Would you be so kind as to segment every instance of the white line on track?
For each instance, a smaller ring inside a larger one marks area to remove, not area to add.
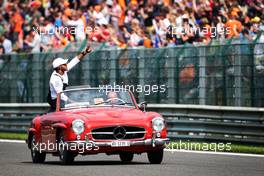
[[[171,152],[172,154],[175,153],[189,153],[206,154],[222,155],[235,156],[239,156],[256,157],[263,157],[264,159],[264,155],[254,154],[239,153],[219,152],[215,152],[211,151],[213,152],[205,151],[195,151],[185,150],[169,149],[165,149],[166,152]],[[0,139],[0,142],[11,143],[25,143],[25,141],[23,140],[14,140],[4,139]]]
[[[25,143],[25,140],[14,140],[4,139],[0,139],[0,142],[13,143]]]
[[[241,156],[256,157],[263,157],[264,159],[264,155],[259,154],[255,154],[239,153],[226,152],[222,152],[206,151],[199,151],[185,150],[169,149],[165,149],[166,152],[176,153],[177,152],[186,153],[190,153],[205,154],[223,155],[234,156]]]

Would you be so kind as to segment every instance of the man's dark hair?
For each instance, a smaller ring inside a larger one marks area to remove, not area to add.
[[[187,22],[185,23],[189,23],[189,19],[187,18],[183,18],[182,21],[183,23]]]
[[[54,71],[58,72],[59,71],[59,67],[55,67],[57,68],[54,68]]]
[[[249,35],[249,31],[247,29],[243,29],[242,32],[243,35]]]

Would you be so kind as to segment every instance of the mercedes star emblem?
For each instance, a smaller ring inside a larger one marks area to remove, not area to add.
[[[115,128],[114,128],[113,132],[113,136],[117,139],[124,139],[126,135],[126,131],[124,127],[119,126]]]

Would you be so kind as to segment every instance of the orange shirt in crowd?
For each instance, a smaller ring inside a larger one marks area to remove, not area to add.
[[[152,43],[150,39],[148,37],[146,40],[145,38],[143,45],[147,48],[151,48],[152,47]]]
[[[13,22],[14,26],[13,30],[14,32],[18,32],[18,33],[22,32],[22,26],[24,22],[23,18],[22,17],[19,13],[16,12],[12,17],[11,20]]]
[[[164,6],[169,6],[170,4],[170,0],[163,0]]]
[[[124,24],[125,18],[125,14],[124,10],[122,10],[121,15],[119,19],[119,24],[118,22],[119,26],[123,26]]]
[[[123,10],[127,9],[126,8],[126,4],[125,0],[118,0],[118,3],[122,9]]]
[[[225,26],[227,29],[227,37],[228,39],[233,37],[237,37],[242,30],[242,25],[240,21],[236,20],[229,20],[225,25]]]
[[[121,16],[120,16],[118,24],[120,25],[118,26],[122,26],[124,24],[125,16],[126,3],[125,0],[118,0],[118,4],[119,4],[122,10]]]

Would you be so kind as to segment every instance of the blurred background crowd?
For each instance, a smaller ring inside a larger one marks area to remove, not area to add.
[[[23,52],[41,52],[51,50],[56,50],[64,47],[73,42],[81,42],[85,40],[92,42],[104,42],[108,45],[122,48],[129,47],[142,47],[153,48],[166,47],[187,44],[197,44],[201,43],[208,44],[212,40],[224,40],[235,38],[245,41],[253,41],[260,32],[264,30],[264,0],[37,0],[33,1],[29,0],[0,0],[0,53]]]

